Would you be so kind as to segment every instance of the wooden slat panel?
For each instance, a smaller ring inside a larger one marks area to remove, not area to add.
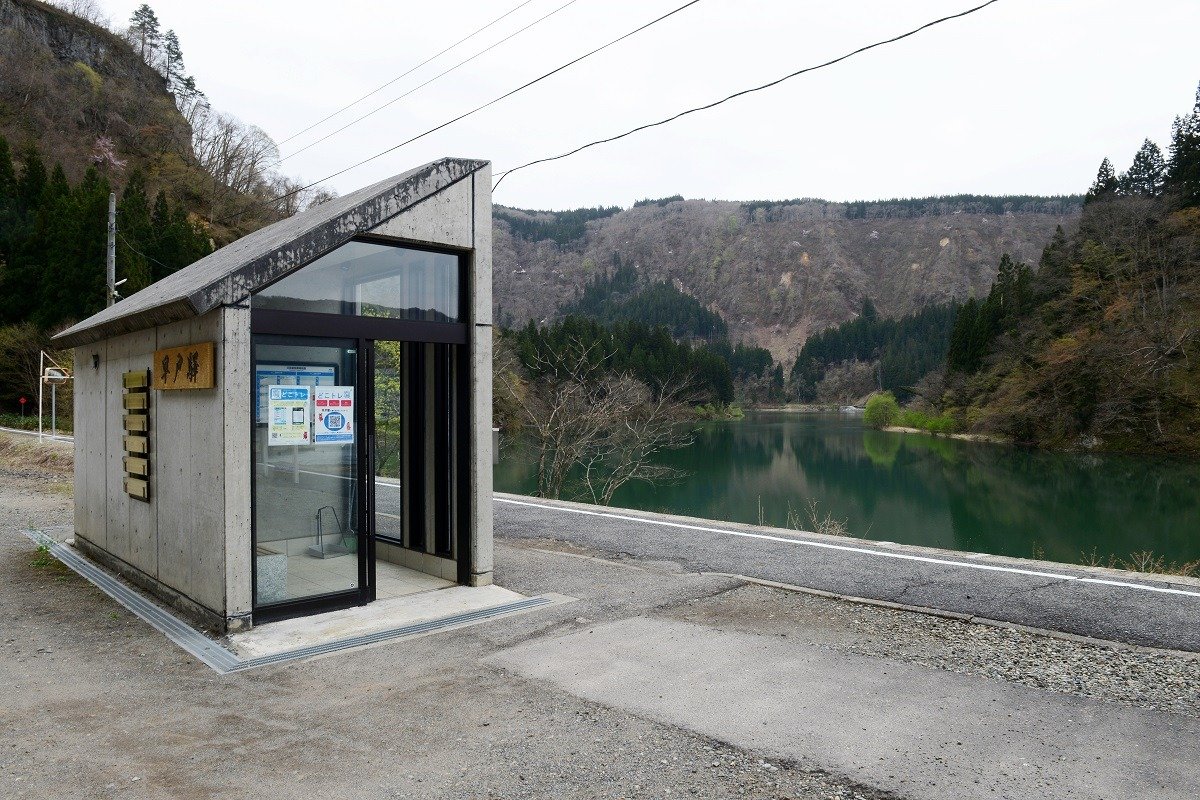
[[[148,408],[148,396],[145,392],[137,391],[131,391],[124,394],[123,399],[123,404],[125,409],[139,410]]]
[[[134,456],[125,456],[123,460],[127,475],[144,477],[149,475],[149,461],[147,458]]]
[[[125,388],[145,387],[149,385],[149,379],[146,370],[134,371],[123,373],[123,384]]]
[[[143,500],[149,500],[149,481],[143,479],[131,477],[124,477],[124,487],[127,494],[136,498]]]
[[[149,437],[138,435],[124,435],[124,442],[125,452],[132,454],[145,454],[149,452]]]
[[[131,414],[125,414],[124,423],[124,430],[131,431],[144,432],[148,431],[148,416],[144,414]]]

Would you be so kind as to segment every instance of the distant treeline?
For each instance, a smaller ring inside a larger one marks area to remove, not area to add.
[[[664,326],[651,327],[639,322],[625,321],[605,324],[578,316],[569,316],[540,328],[531,321],[526,327],[505,334],[513,339],[518,356],[527,370],[535,377],[544,372],[546,363],[554,363],[557,354],[590,348],[590,358],[603,372],[629,372],[652,389],[667,380],[691,377],[695,402],[727,404],[735,400],[730,362],[707,346],[694,347],[686,342],[676,342]]]
[[[1019,214],[1065,214],[1077,212],[1082,206],[1084,197],[1080,195],[1047,196],[1025,195],[988,196],[982,195],[962,194],[946,196],[868,201],[857,201],[845,204],[845,218],[850,219],[911,218],[948,215],[959,213],[1000,215],[1008,213]]]
[[[620,206],[585,208],[555,212],[528,211],[517,209],[494,208],[493,217],[506,222],[513,236],[529,241],[551,240],[564,247],[586,236],[586,222],[611,216],[623,210]],[[549,213],[553,217],[549,220],[542,220],[530,217]]]
[[[607,326],[631,322],[655,330],[662,329],[674,340],[691,341],[704,340],[700,350],[721,360],[727,365],[739,399],[752,402],[783,400],[784,375],[782,366],[775,363],[770,352],[763,348],[731,343],[728,338],[728,327],[721,316],[667,281],[643,283],[633,265],[623,263],[618,254],[613,254],[613,272],[602,272],[588,282],[574,300],[563,305],[559,310],[563,315],[585,317]],[[714,394],[705,401],[728,402]]]
[[[645,199],[634,202],[633,208],[653,205],[662,207],[674,202],[684,201],[684,196],[677,194],[672,196],[655,199]]]
[[[585,316],[606,324],[618,321],[639,321],[651,326],[664,326],[675,338],[693,338],[711,341],[728,337],[728,328],[720,315],[708,309],[695,298],[680,291],[668,282],[655,282],[639,289],[637,271],[632,265],[622,264],[618,255],[614,254],[615,268],[611,274],[602,272],[587,282],[574,300],[565,304],[561,309],[562,314]]]
[[[1020,214],[1069,214],[1080,210],[1084,199],[1082,195],[1046,196],[1024,195],[994,196],[964,194],[960,195],[837,203],[811,198],[801,198],[774,201],[766,200],[745,202],[740,205],[750,218],[761,216],[764,221],[779,221],[782,217],[781,211],[786,207],[809,204],[821,204],[833,211],[840,209],[845,219],[868,219],[913,218],[950,215],[958,213],[1002,215],[1007,213]]]
[[[897,391],[911,387],[927,374],[943,367],[958,306],[953,304],[930,306],[914,314],[897,319],[880,318],[871,300],[866,298],[858,318],[817,334],[806,341],[792,368],[791,381],[797,400],[810,401],[817,397],[817,386],[829,367],[849,361],[878,362],[878,382],[882,389]]]
[[[84,318],[104,308],[108,199],[113,188],[108,178],[92,166],[75,186],[69,183],[60,164],[48,170],[39,152],[30,146],[19,154],[20,169],[15,168],[7,141],[0,136],[0,324],[31,322],[44,330]],[[192,223],[183,207],[171,204],[161,190],[151,202],[142,175],[136,171],[127,178],[117,205],[117,278],[127,280],[119,289],[125,297],[208,254],[213,247],[202,229]]]

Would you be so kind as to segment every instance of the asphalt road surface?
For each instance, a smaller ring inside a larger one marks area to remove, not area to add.
[[[643,561],[675,562],[688,571],[729,573],[855,597],[892,602],[1135,645],[1200,652],[1200,581],[976,554],[961,553],[650,513],[550,501],[497,493],[495,502],[495,535],[500,538],[557,540],[613,556],[625,555]]]

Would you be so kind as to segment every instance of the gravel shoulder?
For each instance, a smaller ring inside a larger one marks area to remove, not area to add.
[[[1195,660],[1125,648],[1105,648],[761,587],[727,577],[698,574],[670,559],[624,558],[552,539],[499,539],[496,582],[527,595],[555,591],[578,601],[461,630],[297,664],[222,677],[192,659],[82,579],[43,558],[19,531],[33,526],[65,539],[71,530],[70,475],[52,464],[16,467],[0,460],[0,698],[0,797],[274,798],[852,798],[923,797],[919,788],[900,795],[850,780],[814,758],[783,759],[573,694],[494,665],[489,658],[521,645],[577,634],[599,624],[643,617],[676,621],[917,666],[933,675],[954,672],[997,686],[1018,685],[1161,714],[1164,724],[1197,717],[1200,676]]]

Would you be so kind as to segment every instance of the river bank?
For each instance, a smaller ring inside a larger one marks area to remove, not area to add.
[[[909,433],[926,435],[938,438],[949,439],[967,442],[984,443],[1006,445],[1013,445],[1012,440],[1004,436],[975,433],[963,433],[932,431],[914,427],[896,426],[886,426],[880,429],[887,432],[908,434]]]

